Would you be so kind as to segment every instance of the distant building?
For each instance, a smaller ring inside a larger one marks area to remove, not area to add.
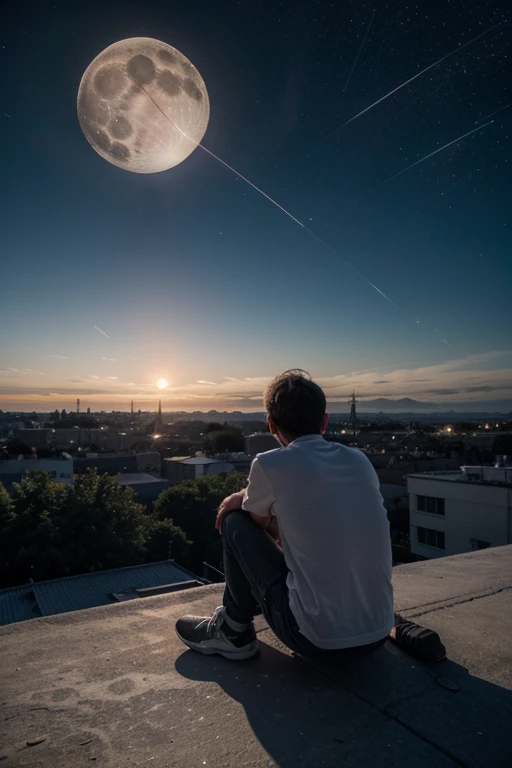
[[[60,483],[71,484],[73,480],[74,463],[72,458],[64,458],[42,459],[31,458],[27,459],[8,460],[0,462],[0,481],[10,492],[13,482],[20,482],[25,474],[28,472],[46,471],[55,481]]]
[[[407,478],[410,501],[410,539],[412,552],[427,558],[432,558],[463,553],[484,548],[512,543],[512,467],[481,467],[463,467],[457,472],[434,472],[427,474],[411,474]]]
[[[161,457],[159,453],[155,451],[148,451],[144,452],[135,453],[136,459],[137,472],[145,472],[158,473],[160,476],[161,470]]]
[[[156,500],[160,494],[170,486],[170,481],[163,478],[154,476],[146,473],[139,472],[137,473],[124,473],[118,474],[116,478],[121,485],[131,487],[137,494],[141,503],[147,504]]]
[[[189,571],[177,565],[170,560],[160,562],[103,571],[34,583],[0,590],[0,626],[39,617],[81,610],[173,591],[193,586],[200,586],[201,582]]]
[[[75,459],[75,467],[77,471],[85,471],[88,469],[95,469],[100,473],[116,474],[121,473],[130,473],[145,472],[160,473],[161,463],[160,455],[156,452],[145,452],[140,454],[130,453],[87,453],[86,456]]]
[[[476,447],[482,450],[493,450],[495,440],[499,437],[503,438],[504,437],[512,438],[512,432],[503,430],[500,431],[496,430],[484,429],[461,436],[461,438],[468,447]]]
[[[192,480],[202,475],[209,475],[232,472],[234,469],[234,465],[228,462],[203,456],[197,457],[181,457],[163,458],[162,475],[174,485],[182,482],[186,480]]]
[[[16,439],[18,440],[23,444],[29,447],[39,449],[51,447],[50,446],[52,431],[51,429],[23,429],[18,430],[16,434]]]
[[[263,453],[280,447],[279,443],[271,433],[267,432],[260,433],[255,433],[245,437],[245,453],[250,456],[253,457],[259,453]]]
[[[53,429],[50,438],[51,446],[58,450],[75,450],[79,447],[89,446],[93,445],[104,446],[107,442],[109,438],[109,432],[100,428],[85,429],[76,427]]]
[[[224,456],[221,458],[225,461],[228,461],[233,467],[235,471],[244,473],[248,474],[254,457],[252,457],[244,453],[232,453]],[[218,457],[219,459],[222,457]]]

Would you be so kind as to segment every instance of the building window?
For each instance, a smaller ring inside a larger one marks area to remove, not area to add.
[[[491,546],[492,545],[488,542],[482,540],[474,539],[473,538],[469,541],[471,541],[472,550],[475,551],[483,549],[485,549]]]
[[[444,498],[438,498],[421,495],[417,495],[417,511],[441,515],[445,515],[445,502]]]
[[[417,542],[424,545],[434,547],[441,550],[445,550],[445,533],[440,531],[422,527],[417,527]]]

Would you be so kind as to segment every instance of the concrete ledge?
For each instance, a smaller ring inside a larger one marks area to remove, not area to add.
[[[282,647],[260,617],[257,625],[263,653],[252,661],[235,664],[217,657],[202,657],[185,649],[174,633],[174,621],[186,611],[206,615],[220,602],[222,586],[216,585],[1,627],[1,757],[5,766],[79,767],[88,765],[169,767],[220,766],[282,767],[361,766],[504,768],[512,764],[512,749],[508,726],[512,720],[512,670],[510,640],[512,633],[512,546],[397,567],[394,574],[397,609],[438,630],[447,646],[450,660],[435,668],[425,667],[388,644],[372,656],[337,670],[301,662]]]

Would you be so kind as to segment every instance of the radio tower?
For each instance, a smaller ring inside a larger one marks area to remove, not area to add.
[[[352,397],[350,413],[349,422],[353,425],[355,425],[357,421],[356,404],[355,392],[354,390]]]
[[[77,398],[76,405],[76,411],[78,415],[80,412],[80,400],[81,399]]]
[[[134,413],[134,403],[132,399],[131,401],[131,413],[132,417]]]

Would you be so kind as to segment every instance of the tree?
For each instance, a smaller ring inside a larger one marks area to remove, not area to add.
[[[8,573],[8,565],[7,556],[10,543],[6,537],[5,533],[9,528],[12,522],[14,515],[13,507],[11,498],[4,486],[0,482],[0,584],[4,584]]]
[[[23,583],[137,564],[171,556],[179,560],[187,554],[189,543],[184,533],[169,520],[165,525],[154,515],[147,515],[142,505],[137,503],[132,489],[121,486],[114,477],[90,472],[75,479],[74,484],[69,486],[57,483],[44,472],[30,473],[18,484],[13,485],[12,497],[7,501],[4,493],[0,492],[0,567],[1,587]]]
[[[209,422],[204,430],[204,434],[207,434],[213,432],[217,432],[228,428],[228,425],[226,423],[214,422]]]
[[[161,493],[154,505],[154,513],[161,520],[171,519],[186,535],[194,543],[185,562],[193,572],[199,572],[203,561],[208,561],[212,566],[221,567],[221,548],[220,537],[214,526],[216,510],[225,497],[247,486],[247,478],[245,474],[233,472],[228,474],[202,476],[195,480],[185,482],[167,489]]]
[[[504,433],[497,435],[493,443],[492,452],[496,455],[512,455],[512,435]]]
[[[159,520],[152,516],[147,516],[146,519],[148,526],[146,548],[146,561],[152,562],[170,559],[174,560],[180,564],[185,564],[189,558],[189,552],[192,542],[187,539],[183,531],[169,519]]]
[[[243,452],[245,446],[243,433],[240,429],[233,427],[226,427],[219,430],[212,430],[206,434],[204,443],[205,449],[205,453],[210,456],[225,453]]]
[[[59,506],[66,491],[66,487],[52,481],[46,472],[42,473],[27,473],[20,484],[14,483],[11,497],[12,513],[4,523],[0,536],[2,541],[2,561],[4,565],[4,571],[2,575],[6,580],[5,586],[22,583],[31,579],[38,580],[55,577],[66,574],[59,538],[58,521]]]

